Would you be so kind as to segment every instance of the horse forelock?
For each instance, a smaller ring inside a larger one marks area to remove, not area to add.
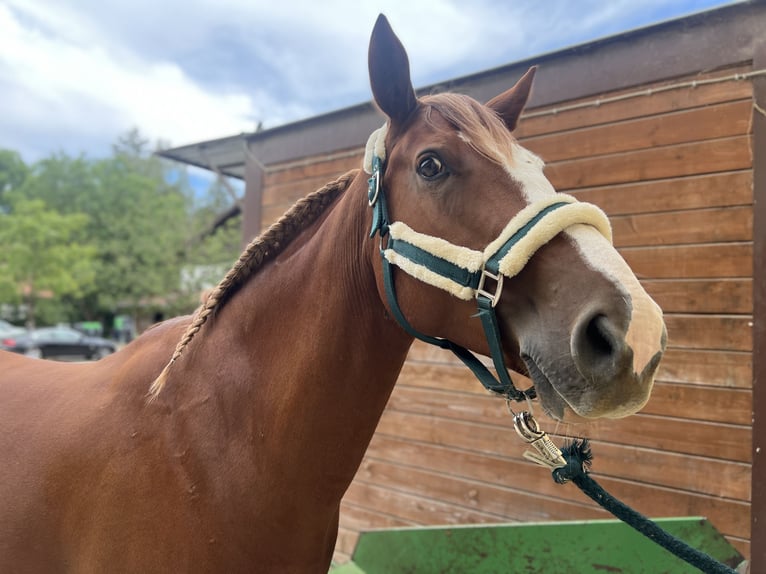
[[[528,203],[541,200],[554,194],[555,190],[543,173],[544,163],[542,159],[519,144],[497,113],[468,96],[454,93],[444,93],[420,98],[425,108],[425,122],[435,125],[431,117],[432,111],[436,111],[457,131],[458,137],[483,157],[494,163],[502,166],[512,179],[518,183],[524,200]]]
[[[319,218],[341,193],[346,190],[359,171],[353,170],[296,202],[281,218],[249,243],[232,267],[218,284],[209,293],[193,315],[191,323],[187,328],[162,372],[152,384],[149,393],[150,400],[156,398],[166,383],[170,369],[197,333],[212,314],[224,306],[234,293],[241,287],[267,263],[284,251],[298,235]]]
[[[433,126],[432,112],[436,110],[457,132],[459,137],[480,155],[493,162],[507,168],[514,164],[513,148],[517,142],[502,120],[495,112],[468,96],[454,93],[442,93],[421,98],[421,102],[425,108],[425,121]]]

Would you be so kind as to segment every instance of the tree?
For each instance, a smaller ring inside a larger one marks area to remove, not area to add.
[[[95,250],[95,277],[88,291],[66,298],[80,317],[91,320],[109,316],[119,309],[132,314],[152,301],[178,291],[182,255],[188,230],[187,198],[182,182],[168,184],[163,164],[151,154],[147,143],[135,129],[118,140],[111,156],[98,160],[55,154],[37,163],[23,188],[25,196],[44,200],[46,204],[65,214],[81,213],[87,215],[86,237]]]
[[[82,242],[88,218],[81,214],[63,215],[46,207],[42,200],[30,200],[13,195],[10,204],[10,211],[0,215],[0,293],[4,293],[6,300],[24,303],[26,307],[27,323],[30,328],[35,326],[37,304],[42,296],[57,297],[81,293],[92,284],[94,277],[93,259],[95,250]]]
[[[95,162],[92,169],[100,189],[99,198],[91,204],[93,223],[90,233],[99,245],[99,266],[96,284],[99,303],[102,308],[123,307],[133,313],[153,298],[164,297],[178,291],[183,252],[188,230],[187,197],[181,188],[167,182],[159,159],[150,155],[147,144],[136,132],[131,132],[115,145],[113,157]]]
[[[42,202],[45,211],[64,216],[85,216],[75,244],[90,246],[92,278],[80,284],[78,289],[55,290],[55,301],[74,320],[101,320],[108,325],[115,313],[145,313],[161,309],[171,312],[186,312],[196,304],[200,287],[217,281],[240,252],[240,235],[236,219],[200,240],[218,215],[234,202],[229,192],[216,182],[206,194],[193,191],[184,170],[153,155],[148,142],[135,129],[117,140],[110,156],[96,160],[59,153],[50,155],[27,168],[15,152],[0,153],[0,181],[12,181],[0,195],[0,214],[19,216],[20,202],[13,214],[8,200],[3,207],[3,196]],[[21,295],[16,280],[0,268],[0,302],[11,302]],[[36,238],[12,240],[32,246]],[[45,307],[53,306],[52,299],[45,299]],[[0,249],[5,249],[6,231]],[[0,263],[10,257],[0,256]]]
[[[6,211],[8,208],[6,196],[13,190],[19,188],[25,181],[29,173],[29,169],[17,152],[5,149],[0,149],[0,211]]]

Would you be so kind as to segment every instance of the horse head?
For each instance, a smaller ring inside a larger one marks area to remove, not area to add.
[[[647,402],[667,339],[662,313],[611,243],[608,222],[599,209],[556,192],[543,173],[544,163],[511,136],[530,94],[535,68],[529,70],[513,87],[484,104],[462,94],[438,94],[417,98],[411,83],[407,53],[382,15],[373,30],[369,51],[369,70],[374,101],[387,117],[386,126],[371,137],[366,160],[369,171],[377,171],[370,164],[377,161],[387,204],[385,228],[381,229],[381,250],[375,241],[370,253],[381,300],[396,317],[379,256],[396,266],[394,304],[416,332],[443,338],[479,353],[490,354],[492,347],[476,314],[475,294],[484,290],[496,314],[503,359],[512,369],[529,375],[546,412],[560,420],[624,417],[639,410]],[[483,281],[481,287],[461,281],[438,269],[442,261]],[[389,247],[392,240],[437,263],[426,264],[408,251]],[[522,240],[508,248],[507,239],[522,233]],[[494,256],[495,273],[485,272]],[[564,206],[553,214],[550,206]],[[371,195],[379,193],[373,183]]]

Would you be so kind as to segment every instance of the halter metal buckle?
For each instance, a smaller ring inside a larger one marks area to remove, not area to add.
[[[373,207],[377,201],[379,194],[381,186],[381,171],[376,166],[376,168],[371,176],[368,180],[368,206]]]
[[[487,270],[486,267],[481,270],[481,274],[478,286],[476,290],[476,298],[483,296],[489,299],[493,308],[496,306],[502,293],[503,283],[503,276],[500,272],[496,275]],[[488,277],[496,282],[495,292],[491,293],[484,289],[485,281],[487,277]]]
[[[552,470],[566,466],[566,461],[563,457],[562,452],[548,436],[546,432],[541,430],[537,422],[530,412],[524,411],[514,415],[514,427],[517,433],[522,439],[530,444],[538,452],[526,451],[523,455],[526,459],[548,468]]]

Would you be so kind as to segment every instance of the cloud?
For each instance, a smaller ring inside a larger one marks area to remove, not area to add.
[[[0,82],[5,110],[0,116],[0,145],[23,150],[26,154],[37,156],[49,152],[52,138],[59,139],[59,147],[68,147],[71,140],[87,148],[107,146],[118,134],[138,125],[146,136],[184,142],[223,136],[253,129],[259,113],[252,95],[240,90],[219,91],[196,83],[173,61],[140,59],[128,51],[110,50],[109,45],[99,45],[45,33],[38,28],[22,25],[22,21],[6,7],[0,6],[0,35],[3,39],[3,56],[0,60]],[[261,105],[268,104],[269,96],[261,96]]]
[[[3,108],[0,112],[0,145],[22,151],[28,162],[58,149],[102,155],[120,133],[137,126],[145,135],[177,145],[252,130],[259,120],[269,127],[370,99],[366,63],[367,39],[382,4],[368,0],[283,1],[257,0],[6,0],[0,7],[0,88],[3,94]],[[721,0],[682,0],[669,9],[666,0],[615,0],[606,4],[601,0],[518,0],[510,3],[491,0],[388,0],[383,8],[410,53],[413,81],[418,87],[474,72],[716,4]]]

